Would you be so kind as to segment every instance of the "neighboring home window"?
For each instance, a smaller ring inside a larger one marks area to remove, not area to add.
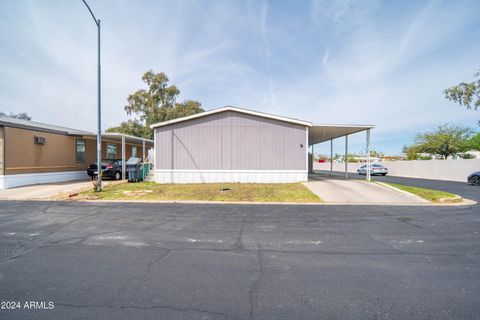
[[[109,144],[111,143],[107,144],[107,155],[106,153],[107,159],[116,159],[117,157],[117,145],[115,144]]]
[[[85,140],[76,139],[76,161],[79,162],[85,162]]]
[[[136,146],[132,146],[132,157],[137,157],[137,147]]]

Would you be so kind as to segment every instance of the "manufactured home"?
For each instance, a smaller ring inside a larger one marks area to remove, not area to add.
[[[150,127],[154,129],[154,181],[161,183],[202,183],[225,182],[281,183],[307,181],[311,165],[311,156],[309,156],[309,146],[339,138],[344,136],[348,147],[348,135],[362,131],[370,132],[372,125],[315,125],[311,122],[234,107],[228,106],[218,109],[155,124]]]
[[[5,189],[25,185],[84,179],[88,178],[86,171],[89,164],[96,162],[96,134],[91,132],[7,117],[0,117],[0,189]],[[127,159],[133,155],[143,158],[147,157],[149,149],[153,148],[153,141],[118,133],[103,133],[102,138],[102,159]]]

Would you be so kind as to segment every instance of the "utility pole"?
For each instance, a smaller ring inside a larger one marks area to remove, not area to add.
[[[100,36],[101,24],[100,19],[96,19],[96,18],[92,11],[85,0],[82,0],[85,5],[89,11],[97,26],[98,32],[98,54],[97,77],[97,97],[98,101],[97,116],[98,125],[97,132],[97,165],[98,177],[97,190],[98,192],[102,191],[102,169],[101,165],[102,155],[101,129],[101,75],[100,52]]]

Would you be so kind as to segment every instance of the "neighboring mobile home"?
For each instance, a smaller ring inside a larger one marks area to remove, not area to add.
[[[0,189],[4,189],[24,185],[65,181],[83,179],[87,178],[86,171],[89,164],[96,162],[96,135],[91,132],[7,117],[0,117]],[[102,159],[122,159],[122,140],[124,144],[125,159],[133,155],[143,158],[147,156],[148,152],[153,146],[154,141],[116,133],[103,133],[102,138]]]
[[[154,180],[160,183],[201,183],[224,182],[278,183],[307,181],[309,170],[308,146],[366,130],[370,130],[374,126],[344,125],[314,125],[310,122],[228,106],[221,108],[152,125],[154,132],[155,149],[154,154]]]

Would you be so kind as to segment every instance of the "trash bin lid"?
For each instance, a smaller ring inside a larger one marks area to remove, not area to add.
[[[126,165],[136,165],[140,163],[141,161],[141,159],[136,157],[132,157],[130,158],[126,161]]]

